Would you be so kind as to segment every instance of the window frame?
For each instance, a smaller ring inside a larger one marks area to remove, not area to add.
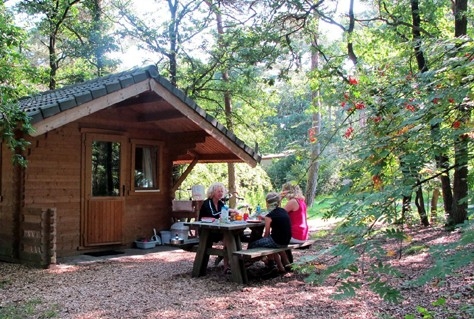
[[[131,145],[131,166],[130,173],[131,171],[130,186],[131,194],[142,194],[157,193],[161,192],[162,187],[163,165],[162,157],[163,155],[163,149],[164,143],[159,141],[148,140],[140,139],[131,139],[130,143]],[[135,169],[136,165],[136,149],[139,147],[143,148],[148,147],[157,147],[157,156],[155,166],[156,164],[156,187],[150,188],[143,188],[135,186],[135,181],[136,173]]]

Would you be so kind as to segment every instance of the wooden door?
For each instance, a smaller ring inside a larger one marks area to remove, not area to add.
[[[87,133],[84,139],[84,156],[83,161],[85,169],[84,174],[83,192],[84,196],[82,232],[83,242],[84,246],[95,246],[117,244],[122,244],[122,227],[124,206],[126,154],[126,141],[125,137],[105,134],[95,134]]]

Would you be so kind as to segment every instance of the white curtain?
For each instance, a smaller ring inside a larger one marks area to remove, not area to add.
[[[143,178],[143,182],[141,186],[145,188],[155,188],[157,185],[156,181],[157,157],[157,147],[142,147],[142,158]]]

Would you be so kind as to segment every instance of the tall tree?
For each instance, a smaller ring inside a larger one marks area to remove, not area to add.
[[[22,0],[16,5],[17,10],[28,15],[29,19],[23,22],[30,33],[29,41],[33,44],[38,43],[36,48],[32,45],[29,54],[37,56],[36,63],[39,69],[47,70],[48,75],[44,78],[50,90],[58,86],[80,82],[113,70],[116,63],[106,56],[117,48],[115,39],[110,34],[111,24],[105,20],[103,0]]]
[[[468,173],[469,145],[468,136],[464,134],[460,134],[456,139],[454,143],[454,166],[453,197],[452,208],[449,212],[448,224],[453,225],[460,224],[467,220],[468,194]],[[461,39],[467,35],[467,18],[468,14],[467,7],[468,0],[456,0],[453,7],[454,23],[454,36]],[[467,95],[459,104],[457,115],[459,123],[463,123],[463,126],[467,126],[471,121],[472,99],[472,95]],[[463,76],[468,76],[466,72]],[[464,84],[467,82],[463,80]]]
[[[58,45],[66,40],[63,36],[68,23],[72,18],[72,10],[81,0],[23,0],[18,3],[19,10],[28,14],[32,17],[39,17],[36,27],[39,36],[45,39],[40,40],[42,44],[46,46],[48,52],[49,70],[49,89],[55,89],[57,84],[57,73],[61,63],[66,57],[63,51],[58,51]]]
[[[338,155],[349,154],[353,157],[338,157],[348,160],[339,174],[348,181],[340,186],[333,214],[345,220],[337,231],[348,240],[334,248],[335,255],[342,256],[341,262],[312,278],[318,281],[335,271],[358,271],[356,262],[362,252],[380,266],[364,268],[363,274],[370,276],[374,288],[387,296],[395,297],[396,293],[379,280],[390,271],[381,254],[372,242],[374,227],[388,227],[385,235],[404,239],[402,228],[398,229],[400,198],[405,197],[404,205],[411,206],[407,202],[413,192],[417,191],[415,203],[419,208],[421,220],[427,222],[422,200],[421,187],[443,175],[452,176],[461,175],[466,183],[473,177],[468,175],[467,164],[472,162],[472,154],[466,151],[471,144],[472,128],[469,110],[473,93],[472,84],[466,77],[473,72],[473,43],[470,37],[453,37],[454,15],[449,15],[450,3],[425,1],[421,3],[413,0],[410,7],[400,2],[381,1],[374,3],[377,10],[347,16],[347,32],[353,27],[353,32],[346,33],[344,58],[340,58],[341,51],[330,50],[321,44],[318,48],[324,61],[315,75],[341,79],[340,83],[329,81],[334,88],[321,84],[323,103],[340,105],[334,132],[343,136],[342,148]],[[452,188],[454,205],[467,204],[468,194],[453,184]],[[436,170],[431,170],[434,155],[442,155],[446,157],[445,165]],[[357,283],[348,278],[341,284],[341,293],[348,293]],[[460,255],[447,268],[463,266]],[[353,69],[347,66],[347,60],[352,61]],[[468,10],[467,17],[473,12]],[[467,144],[455,144],[462,141]]]
[[[21,154],[22,150],[29,144],[21,138],[21,132],[29,133],[31,129],[29,119],[24,112],[19,109],[16,102],[20,97],[35,92],[32,88],[37,75],[22,51],[25,46],[26,36],[25,32],[19,27],[15,25],[12,13],[5,6],[3,1],[0,2],[0,104],[0,135],[3,143],[9,147],[12,151],[13,157],[13,162],[22,165],[27,164]]]
[[[215,3],[209,0],[205,0],[211,11],[214,12],[216,18],[217,34],[218,40],[217,40],[219,49],[223,51],[225,50],[225,46],[224,37],[225,33],[222,19],[221,8],[219,8],[219,1]],[[233,131],[232,99],[231,93],[228,89],[224,89],[223,94],[224,106],[226,125],[229,130]],[[232,193],[237,192],[236,179],[235,173],[236,175],[235,167],[234,163],[227,163],[228,177],[228,184],[229,192]],[[226,65],[224,63],[222,66],[221,75],[224,87],[228,87],[230,83],[229,70],[226,69]],[[231,207],[234,207],[236,203],[234,196],[230,201]]]
[[[189,55],[186,45],[195,39],[207,26],[208,22],[207,15],[204,15],[203,19],[198,20],[192,16],[200,12],[203,1],[175,0],[155,0],[155,10],[160,13],[161,19],[158,20],[154,18],[150,19],[141,15],[134,10],[130,1],[115,0],[111,3],[120,11],[116,22],[121,26],[120,32],[121,36],[134,42],[141,48],[151,53],[149,60],[159,65],[163,76],[169,76],[170,81],[173,85],[178,86],[178,76],[179,60]],[[164,9],[164,3],[168,9]],[[165,14],[169,17],[164,19]]]
[[[305,196],[307,205],[311,206],[315,197],[318,185],[318,178],[321,149],[321,145],[318,138],[321,133],[321,103],[319,91],[319,88],[312,88],[312,102],[313,106],[312,121],[312,125],[309,138],[311,143],[312,143],[310,159],[310,165],[308,171],[307,182]],[[318,33],[319,17],[315,17],[312,24],[315,25],[314,30],[310,30],[312,36],[311,47],[311,70],[316,71],[319,67],[319,54],[317,50],[319,31]]]
[[[117,40],[111,32],[112,28],[112,22],[108,18],[107,5],[104,0],[82,0],[82,5],[85,10],[81,10],[76,21],[72,21],[69,29],[72,34],[69,42],[71,46],[70,55],[72,58],[85,60],[90,67],[87,69],[94,69],[93,74],[100,77],[113,71],[119,62],[108,57],[108,54],[118,50]]]

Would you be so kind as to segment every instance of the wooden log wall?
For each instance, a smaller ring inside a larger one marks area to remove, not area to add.
[[[27,233],[30,237],[24,235],[23,213],[43,207],[54,207],[56,223],[54,229],[56,233],[55,255],[59,258],[79,254],[88,247],[81,247],[81,207],[82,141],[81,126],[95,127],[92,125],[81,125],[77,123],[70,123],[58,129],[30,139],[31,145],[26,152],[28,164],[26,169],[16,168],[3,156],[2,167],[0,213],[0,260],[15,262],[22,259],[43,265],[51,261],[39,256],[44,250],[30,245],[38,238],[39,233]],[[172,164],[169,153],[169,141],[164,137],[149,131],[137,130],[129,130],[130,139],[149,139],[151,135],[157,141],[167,141],[162,150],[162,161],[160,165],[162,183],[159,192],[126,192],[122,234],[122,245],[131,247],[138,237],[152,237],[154,227],[157,231],[170,229],[171,223],[171,207],[170,192]],[[27,213],[26,225],[33,228],[28,231],[39,232],[38,219],[30,225],[31,214]],[[127,169],[126,185],[130,185],[130,151],[126,159],[128,170]],[[109,132],[113,132],[114,127],[109,127]],[[32,227],[35,223],[37,228]]]
[[[21,215],[20,232],[20,247],[19,256],[20,262],[26,264],[37,267],[45,268],[52,264],[56,264],[56,209],[52,208],[47,209],[39,208],[29,208],[23,210]]]
[[[17,165],[13,165],[12,154],[5,143],[1,143],[1,152],[2,156],[1,161],[0,201],[0,260],[11,262],[18,262],[19,230],[19,221],[20,217],[18,213],[21,200],[19,190],[22,184],[21,177],[22,169]]]
[[[27,155],[28,165],[25,170],[22,193],[23,197],[22,202],[22,208],[37,207],[54,207],[57,212],[57,232],[58,236],[57,249],[58,256],[73,255],[80,243],[80,226],[81,190],[80,186],[81,176],[81,135],[77,125],[73,123],[47,133],[33,139]]]

